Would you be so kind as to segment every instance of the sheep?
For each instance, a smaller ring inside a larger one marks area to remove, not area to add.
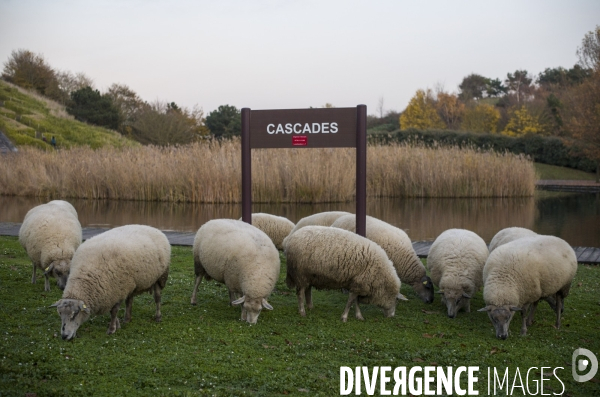
[[[526,237],[537,236],[538,234],[528,229],[519,227],[510,227],[501,230],[493,237],[489,245],[489,251],[490,253],[498,247],[502,245],[520,238]]]
[[[439,288],[438,292],[442,294],[442,303],[446,305],[448,318],[455,318],[460,308],[470,313],[470,300],[482,285],[482,271],[489,253],[485,241],[475,233],[464,229],[449,229],[440,234],[433,243],[428,254],[427,265],[434,284]]]
[[[366,221],[366,238],[376,243],[382,247],[392,262],[401,282],[412,286],[415,292],[425,303],[429,303],[433,302],[434,292],[432,281],[426,274],[425,266],[421,262],[412,246],[411,240],[404,231],[376,218],[367,216]],[[355,214],[347,214],[337,219],[331,226],[354,232],[356,229]]]
[[[328,212],[322,212],[311,215],[303,218],[298,221],[292,230],[288,235],[291,235],[300,229],[306,226],[331,226],[339,217],[350,214],[349,212],[341,211],[330,211]]]
[[[394,317],[397,299],[407,300],[399,291],[401,283],[391,262],[383,249],[373,242],[354,233],[338,228],[319,226],[307,226],[288,236],[284,251],[287,259],[287,270],[286,283],[289,288],[296,288],[300,316],[306,316],[304,301],[310,310],[313,306],[311,290],[313,286],[318,289],[349,289],[349,297],[341,319],[346,323],[350,307],[355,303],[356,319],[364,320],[359,307],[359,302],[372,303],[382,307],[386,317]]]
[[[82,242],[82,229],[75,209],[70,203],[60,200],[55,200],[35,207],[28,211],[19,232],[19,241],[26,251],[33,264],[32,284],[36,284],[36,272],[38,268],[44,271],[45,282],[44,291],[50,291],[50,276],[56,278],[58,287],[63,291],[69,276],[71,260],[76,250]]]
[[[84,242],[77,250],[72,261],[71,273],[61,299],[50,307],[56,307],[62,321],[62,339],[69,340],[74,338],[78,329],[91,315],[110,313],[112,317],[106,334],[112,334],[121,326],[117,314],[122,302],[126,301],[124,323],[130,322],[134,296],[147,291],[153,293],[156,306],[155,321],[159,323],[162,319],[161,308],[161,291],[165,287],[168,277],[170,262],[171,247],[165,234],[153,227],[142,225],[128,225],[115,228],[100,234]]]
[[[490,243],[489,248],[490,253],[494,250],[500,246],[520,238],[527,237],[537,236],[538,234],[528,229],[519,227],[510,227],[501,230],[493,237]],[[552,296],[543,297],[542,299],[546,301],[550,306],[552,310],[556,310],[556,297],[552,295]],[[533,322],[533,314],[532,312],[530,321]]]
[[[274,310],[266,300],[273,290],[279,277],[280,271],[280,263],[279,252],[267,234],[255,227],[239,220],[227,219],[218,219],[207,222],[198,231],[193,242],[193,253],[196,279],[191,299],[191,304],[195,305],[198,287],[203,277],[209,280],[213,279],[227,286],[231,305],[238,305],[242,304],[241,319],[251,324],[256,324],[261,309]],[[237,299],[239,293],[242,297]]]
[[[268,235],[277,249],[282,251],[283,247],[282,245],[284,239],[291,231],[294,228],[295,224],[286,218],[265,213],[252,213],[252,225],[256,227]],[[239,219],[241,222],[242,218]]]
[[[557,237],[541,235],[530,237],[521,238],[496,248],[490,255],[483,270],[484,288],[483,296],[486,306],[478,311],[486,311],[495,329],[497,338],[504,339],[508,337],[509,326],[515,311],[521,311],[522,318],[521,335],[526,335],[528,326],[533,323],[533,314],[539,300],[547,296],[554,295],[556,299],[556,328],[560,328],[560,318],[564,304],[564,299],[568,296],[572,282],[577,270],[577,260],[574,250],[563,240]]]

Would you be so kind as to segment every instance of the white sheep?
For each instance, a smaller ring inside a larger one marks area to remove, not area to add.
[[[538,236],[538,234],[528,229],[519,227],[511,227],[500,230],[493,238],[490,243],[489,248],[490,253],[494,250],[500,246],[520,238]],[[543,298],[550,306],[552,310],[556,310],[556,297],[552,295]],[[533,322],[534,313],[530,313],[530,322]]]
[[[431,279],[427,276],[425,267],[417,255],[408,236],[404,231],[385,222],[367,215],[366,220],[366,238],[376,243],[382,247],[392,262],[397,273],[402,283],[410,285],[418,296],[425,302],[429,303],[433,302],[434,292],[433,285]],[[354,232],[356,231],[355,215],[349,214],[337,219],[331,226]]]
[[[49,276],[56,277],[59,289],[64,289],[69,275],[71,260],[76,250],[82,241],[82,229],[75,209],[70,203],[60,200],[55,200],[48,203],[37,206],[28,211],[19,232],[19,241],[26,251],[33,264],[32,284],[36,284],[36,272],[38,268],[44,271],[45,282],[44,291],[50,291]]]
[[[71,273],[61,299],[51,306],[56,307],[62,321],[62,338],[68,340],[74,338],[78,327],[92,315],[111,313],[111,319],[107,334],[113,334],[120,325],[117,314],[123,300],[126,300],[125,324],[131,320],[131,313],[134,296],[147,291],[153,293],[156,306],[155,321],[160,322],[162,318],[160,307],[162,290],[166,284],[169,271],[171,247],[165,234],[153,227],[142,225],[128,225],[115,228],[100,234],[84,242],[76,252],[72,260]]]
[[[519,227],[510,227],[501,230],[493,237],[489,245],[489,251],[490,253],[498,247],[502,245],[520,238],[527,237],[537,236],[538,234],[528,229]]]
[[[506,339],[508,335],[509,326],[515,311],[521,311],[522,317],[521,335],[525,335],[528,327],[533,321],[533,314],[538,301],[543,298],[552,295],[556,296],[556,328],[560,328],[560,318],[564,304],[564,299],[568,296],[572,282],[577,270],[577,260],[574,250],[563,240],[557,237],[540,235],[531,237],[520,238],[497,248],[490,254],[483,271],[484,287],[483,297],[487,306],[479,310],[487,312],[495,329],[497,338]]]
[[[311,290],[313,286],[318,289],[349,289],[349,297],[341,319],[346,323],[350,307],[355,303],[356,318],[363,321],[358,302],[371,303],[382,307],[386,317],[394,317],[397,299],[407,300],[399,291],[401,283],[392,264],[384,250],[375,243],[354,233],[342,229],[322,226],[306,226],[287,237],[284,251],[287,259],[287,272],[286,283],[289,288],[296,288],[300,316],[306,316],[304,301],[310,310],[313,306]]]
[[[280,272],[280,262],[279,253],[271,240],[264,232],[253,226],[239,220],[227,219],[217,219],[205,223],[198,231],[194,239],[193,252],[196,280],[191,299],[191,303],[195,306],[198,287],[203,277],[209,280],[213,279],[227,286],[231,305],[243,304],[241,314],[241,319],[255,325],[262,308],[273,310],[267,299],[273,290],[278,280]],[[236,299],[239,293],[243,297]]]
[[[433,283],[439,288],[438,292],[442,294],[442,303],[446,305],[448,317],[455,318],[460,308],[470,313],[470,300],[482,285],[482,276],[483,268],[488,257],[488,249],[484,240],[472,231],[461,229],[449,229],[440,234],[431,246],[426,263]]]
[[[285,237],[287,237],[295,225],[295,224],[288,219],[284,217],[274,215],[265,213],[254,213],[251,215],[252,219],[252,225],[256,227],[268,235],[277,249],[282,251],[283,247],[282,244]],[[239,219],[241,222],[242,218]]]
[[[339,217],[350,214],[349,212],[341,211],[329,211],[327,212],[322,212],[318,213],[305,217],[301,219],[297,222],[292,230],[289,234],[290,235],[294,233],[300,229],[306,226],[331,226]]]

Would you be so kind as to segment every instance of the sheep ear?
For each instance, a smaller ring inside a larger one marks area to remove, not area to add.
[[[241,304],[245,302],[245,295],[232,302],[230,303],[233,305],[237,305]]]
[[[44,275],[46,276],[51,273],[54,267],[54,263],[53,263],[47,267],[44,271]]]
[[[262,301],[262,307],[268,310],[273,310],[273,307],[269,304],[265,298],[263,298]]]
[[[463,292],[462,297],[469,299],[471,299],[471,296],[465,293],[464,294]]]
[[[62,299],[49,306],[50,307],[58,307],[62,301]]]
[[[522,311],[522,309],[518,307],[514,306],[511,306],[510,309],[512,311]]]
[[[443,290],[439,290],[435,293],[440,294],[444,294],[444,291]]]
[[[408,301],[408,300],[403,294],[399,293],[398,293],[396,297],[397,300]]]
[[[478,310],[478,312],[490,311],[491,310],[490,306],[487,306],[483,308]]]
[[[80,305],[79,307],[81,311],[82,309],[85,313],[89,314],[90,312],[90,308],[82,301],[80,301]]]

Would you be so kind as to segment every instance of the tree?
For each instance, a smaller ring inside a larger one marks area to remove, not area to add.
[[[576,53],[579,59],[579,63],[582,67],[595,70],[596,72],[600,71],[600,25],[597,25],[595,30],[588,32],[583,38],[581,47],[578,48]]]
[[[122,134],[129,135],[133,132],[132,127],[137,118],[148,104],[144,101],[132,90],[127,85],[114,83],[109,88],[105,95],[111,98],[113,104],[117,109],[119,116],[119,124],[118,131]]]
[[[18,50],[13,50],[7,62],[5,62],[2,77],[7,81],[27,89],[32,89],[43,95],[47,96],[53,99],[60,99],[60,94],[58,82],[55,71],[47,64],[42,55],[36,54],[27,50],[20,49]]]
[[[527,108],[523,104],[520,108],[516,108],[511,111],[509,120],[506,126],[502,132],[502,134],[510,136],[521,136],[527,134],[536,134],[544,132],[544,127],[535,117],[531,115]]]
[[[457,129],[460,124],[460,122],[465,110],[465,106],[455,94],[449,94],[442,91],[437,93],[437,100],[435,103],[436,110],[441,119],[446,125],[448,129]]]
[[[117,108],[114,106],[110,97],[105,95],[101,95],[99,91],[95,90],[88,86],[73,92],[66,110],[78,120],[92,124],[106,127],[117,130],[119,123],[119,114]]]
[[[498,123],[500,119],[500,113],[494,106],[483,103],[479,103],[469,107],[465,110],[460,127],[461,130],[475,132],[481,132],[496,133],[497,131]]]
[[[203,112],[201,108],[195,107],[193,111],[178,107],[174,102],[166,103],[157,101],[151,104],[145,104],[140,112],[136,114],[136,118],[131,127],[133,137],[141,143],[158,145],[185,144],[193,142],[199,139],[203,135],[207,135],[208,132],[204,124]]]
[[[445,128],[445,124],[437,113],[432,93],[430,89],[426,91],[422,90],[417,90],[416,94],[409,102],[408,106],[400,116],[400,125],[402,129],[414,128],[419,129],[441,129]]]
[[[600,70],[595,70],[590,78],[565,93],[565,99],[566,103],[564,107],[563,116],[564,128],[576,142],[580,143],[581,150],[590,158],[595,160],[597,165],[596,180],[600,183]]]
[[[517,70],[514,74],[508,73],[505,82],[508,90],[514,94],[516,99],[517,104],[521,104],[531,93],[533,88],[531,84],[533,80],[528,74],[527,70]]]
[[[75,74],[69,71],[56,71],[56,77],[58,82],[58,86],[61,92],[60,102],[64,104],[70,97],[71,93],[86,87],[94,87],[93,79],[90,78],[83,73],[79,73]]]
[[[206,118],[206,125],[210,131],[211,134],[219,138],[227,138],[241,135],[241,112],[236,107],[228,105],[220,105],[217,110],[210,112]]]
[[[465,77],[459,86],[460,91],[459,98],[465,102],[469,101],[483,98],[483,94],[487,91],[488,83],[489,79],[480,75],[476,74],[470,74],[469,76]]]
[[[488,79],[486,87],[486,92],[489,98],[490,97],[496,97],[504,95],[507,93],[508,89],[507,87],[503,85],[502,81],[500,79],[496,78],[497,79]]]

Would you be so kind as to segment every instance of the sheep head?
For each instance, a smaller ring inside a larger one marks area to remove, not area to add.
[[[61,299],[49,307],[56,307],[59,315],[60,315],[62,323],[61,330],[61,336],[63,340],[71,340],[76,336],[76,332],[80,325],[86,321],[90,317],[91,311],[89,307],[85,305],[84,301],[73,299]]]
[[[499,306],[493,305],[488,305],[484,308],[477,310],[481,312],[486,311],[495,329],[497,338],[504,340],[508,337],[509,326],[512,319],[516,311],[521,311],[522,309],[518,307],[514,306],[506,305]]]

